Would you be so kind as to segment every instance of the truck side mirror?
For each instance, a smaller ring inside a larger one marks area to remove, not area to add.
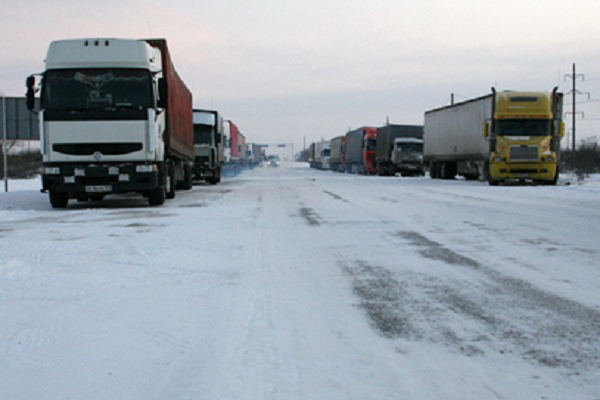
[[[559,122],[559,134],[560,138],[564,137],[565,133],[565,123],[563,122]]]
[[[27,107],[29,110],[33,110],[35,105],[35,92],[34,88],[35,84],[35,78],[32,74],[31,76],[27,77],[26,82],[27,91],[26,92],[26,103]]]
[[[157,106],[160,108],[166,108],[167,106],[168,92],[168,87],[166,79],[162,78],[159,78],[158,83],[158,95],[159,97],[157,102]]]

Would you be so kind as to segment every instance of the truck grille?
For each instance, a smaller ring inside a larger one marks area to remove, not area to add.
[[[523,145],[521,146],[510,146],[510,157],[511,161],[538,161],[538,146],[531,146]]]

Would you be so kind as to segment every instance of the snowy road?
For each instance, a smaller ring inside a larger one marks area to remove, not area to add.
[[[259,168],[213,186],[198,185],[158,208],[148,207],[143,199],[123,196],[108,199],[103,203],[72,203],[67,210],[52,210],[45,195],[38,193],[39,182],[19,182],[23,186],[0,197],[0,399],[41,399],[328,399],[600,399],[600,186],[594,184],[548,187],[491,186],[478,182],[356,176],[311,170],[298,163],[275,168]]]

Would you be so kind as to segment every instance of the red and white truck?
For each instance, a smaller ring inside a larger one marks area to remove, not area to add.
[[[48,192],[51,205],[56,208],[67,207],[69,199],[85,200],[100,200],[106,195],[114,193],[137,192],[147,197],[150,205],[162,205],[166,199],[175,197],[175,188],[191,189],[194,155],[192,105],[192,94],[174,68],[165,39],[128,39],[95,38],[60,40],[50,43],[41,83],[41,107],[39,111],[41,150],[43,156],[42,191]],[[34,108],[35,76],[27,78],[27,91],[28,107]]]
[[[375,162],[376,150],[376,146],[377,128],[371,127],[363,127],[346,133],[345,156],[345,164],[346,172],[358,174],[375,174],[377,171]]]

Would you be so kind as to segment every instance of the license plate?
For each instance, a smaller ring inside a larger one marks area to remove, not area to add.
[[[96,185],[92,186],[86,186],[86,192],[95,192],[93,193],[102,192],[111,192],[112,190],[112,186],[110,185]]]

